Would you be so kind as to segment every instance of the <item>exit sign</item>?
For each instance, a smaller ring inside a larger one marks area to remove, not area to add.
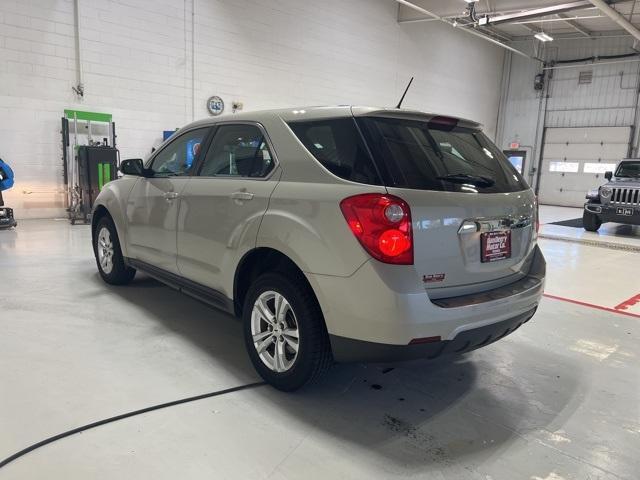
[[[520,146],[519,142],[511,142],[510,145],[510,149],[518,149]]]

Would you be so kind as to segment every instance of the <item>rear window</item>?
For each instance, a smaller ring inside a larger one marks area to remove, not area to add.
[[[326,168],[335,175],[343,179],[366,184],[381,185],[382,183],[374,164],[366,149],[362,138],[352,117],[347,118],[331,119],[307,122],[296,122],[288,124],[294,133],[312,155]]]
[[[640,162],[624,162],[620,164],[616,173],[616,177],[631,177],[640,178]]]
[[[519,191],[527,189],[527,184],[498,148],[479,130],[457,126],[452,124],[377,117],[362,117],[357,120],[361,125],[377,164],[388,186],[415,189],[477,193],[497,193]]]

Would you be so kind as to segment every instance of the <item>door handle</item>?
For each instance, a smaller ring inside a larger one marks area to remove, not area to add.
[[[254,198],[254,194],[249,192],[241,191],[237,191],[231,194],[231,198],[234,200],[243,201],[248,201],[253,199]]]
[[[164,196],[167,201],[171,201],[177,198],[178,198],[179,194],[176,192],[166,192],[164,195]]]

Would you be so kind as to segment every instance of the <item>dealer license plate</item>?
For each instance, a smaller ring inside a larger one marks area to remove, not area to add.
[[[487,232],[481,234],[481,259],[482,263],[492,262],[506,259],[511,257],[511,231],[505,231]]]
[[[616,209],[616,213],[619,215],[629,216],[633,216],[633,208],[625,208],[619,207]]]

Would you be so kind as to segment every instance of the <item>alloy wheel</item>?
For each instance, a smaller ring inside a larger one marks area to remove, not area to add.
[[[98,260],[103,272],[108,275],[113,269],[113,262],[114,248],[109,229],[105,227],[102,227],[98,234],[97,241],[97,248]]]
[[[253,307],[251,317],[251,330],[253,345],[260,359],[270,370],[280,373],[290,370],[293,366],[297,358],[299,349],[299,330],[296,316],[290,304],[282,294],[274,291],[265,291],[256,300]]]

